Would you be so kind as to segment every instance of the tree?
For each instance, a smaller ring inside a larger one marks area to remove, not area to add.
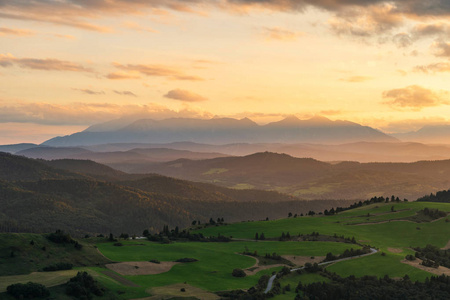
[[[192,226],[195,226],[197,223],[197,221],[195,220],[193,221],[192,222]]]

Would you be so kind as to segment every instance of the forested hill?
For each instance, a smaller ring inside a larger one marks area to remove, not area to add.
[[[253,188],[265,190],[274,190],[312,200],[319,199],[350,199],[357,200],[370,198],[375,195],[397,195],[402,198],[415,199],[428,193],[450,188],[450,160],[430,161],[420,161],[412,163],[369,163],[347,162],[328,163],[308,158],[297,158],[284,154],[263,152],[240,157],[227,157],[196,161],[184,159],[164,163],[149,165],[143,165],[140,170],[135,170],[144,173],[155,173],[177,178],[212,183],[226,187],[239,188]]]
[[[253,190],[239,191],[207,184],[196,183],[160,176],[137,176],[124,174],[95,163],[82,161],[78,164],[74,161],[45,162],[7,154],[0,154],[0,231],[47,232],[61,229],[76,235],[82,235],[86,233],[110,233],[119,234],[123,232],[140,234],[145,229],[159,231],[164,225],[186,227],[194,220],[206,222],[211,218],[223,218],[228,222],[286,217],[288,212],[305,213],[311,210],[322,211],[333,206],[347,206],[349,201],[301,201],[297,198],[279,193]],[[56,165],[67,170],[53,168],[49,165]],[[89,171],[90,175],[80,174]]]

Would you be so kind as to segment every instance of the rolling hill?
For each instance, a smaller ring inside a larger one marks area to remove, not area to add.
[[[274,190],[297,196],[303,199],[366,199],[378,195],[397,195],[403,198],[414,199],[437,190],[449,188],[450,184],[450,160],[434,161],[421,161],[413,163],[360,163],[356,162],[326,163],[312,159],[296,158],[283,154],[264,152],[241,157],[229,157],[198,161],[184,160],[178,160],[171,162],[144,166],[133,171],[141,173],[155,173],[178,178],[212,183],[223,186],[237,188],[253,188],[267,190]]]

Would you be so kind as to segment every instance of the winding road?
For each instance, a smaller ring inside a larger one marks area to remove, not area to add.
[[[353,259],[371,255],[377,253],[378,251],[377,249],[371,248],[370,249],[370,253],[344,258],[331,261],[323,262],[318,264],[319,266],[343,261]],[[276,274],[269,278],[267,287],[265,291],[264,292],[266,295],[272,288],[273,282],[275,279],[277,274]],[[292,272],[304,269],[304,267],[305,266],[289,270]]]

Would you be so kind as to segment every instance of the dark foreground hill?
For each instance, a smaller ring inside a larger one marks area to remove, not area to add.
[[[0,157],[0,174],[3,174],[0,181],[0,232],[48,232],[60,229],[80,235],[87,233],[110,233],[119,234],[123,232],[140,234],[145,229],[159,231],[164,225],[186,227],[195,219],[205,223],[211,219],[223,218],[228,222],[253,219],[278,218],[287,216],[288,212],[305,213],[310,210],[321,211],[332,206],[345,206],[349,201],[301,201],[295,197],[273,192],[253,190],[240,191],[199,183],[195,183],[154,175],[129,175],[92,162],[84,161],[77,162],[70,160],[45,162],[2,153]],[[50,167],[55,166],[62,169]]]

